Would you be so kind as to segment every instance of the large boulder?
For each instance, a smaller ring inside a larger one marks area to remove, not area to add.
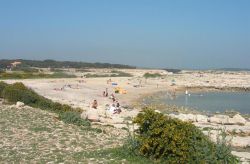
[[[179,115],[172,114],[167,115],[172,118],[175,118],[179,119],[183,121],[187,121],[196,122],[196,116],[192,114],[177,114]]]
[[[170,117],[173,118],[178,118],[178,115],[172,114],[173,113],[167,115]]]
[[[209,118],[209,122],[219,124],[228,124],[229,122],[229,116],[225,115],[214,115],[214,116]]]
[[[16,104],[16,108],[21,108],[25,106],[26,105],[22,102],[18,101]]]
[[[176,115],[175,118],[177,118],[183,121],[187,121],[196,122],[196,119],[195,115],[191,114],[178,114],[180,115]]]
[[[245,137],[235,136],[237,137],[233,137],[231,141],[231,145],[235,147],[240,147],[245,148],[250,146],[250,137]]]
[[[208,122],[208,117],[204,115],[201,115],[197,114],[196,117],[196,121],[199,122],[205,123]]]
[[[240,115],[241,114],[236,114],[236,115],[232,117],[234,118],[229,118],[228,122],[229,120],[229,124],[231,124],[236,125],[234,124],[241,125],[245,125],[247,121],[245,121],[247,120]]]

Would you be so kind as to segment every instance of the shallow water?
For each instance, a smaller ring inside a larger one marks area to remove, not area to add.
[[[195,109],[199,111],[204,111],[213,113],[216,112],[234,111],[238,111],[241,113],[246,114],[250,114],[250,93],[248,92],[206,92],[204,93],[190,93],[190,95],[185,95],[185,93],[181,94],[178,95],[174,98],[166,94],[159,100],[162,102],[172,105],[182,106],[184,107],[191,108]]]

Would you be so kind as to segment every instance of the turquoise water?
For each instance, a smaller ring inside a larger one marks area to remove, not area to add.
[[[174,98],[167,95],[163,96],[161,99],[162,102],[173,105],[181,106],[189,108],[192,108],[200,111],[215,112],[222,112],[234,110],[232,111],[238,111],[241,113],[246,114],[250,114],[250,93],[248,92],[208,92],[206,93],[190,93],[190,95],[180,94],[178,95]]]

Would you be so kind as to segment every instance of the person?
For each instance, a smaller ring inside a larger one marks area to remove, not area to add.
[[[116,106],[118,109],[120,106],[120,105],[118,101],[115,102],[117,103]]]
[[[113,103],[116,101],[114,94],[112,93],[110,98],[112,99]]]
[[[103,97],[106,97],[106,93],[107,92],[103,91]]]
[[[114,114],[120,114],[121,112],[120,105],[118,101],[117,100],[116,108]]]
[[[97,109],[98,105],[97,100],[94,100],[92,104],[92,108]]]
[[[106,97],[108,97],[108,88],[106,88]]]
[[[115,104],[112,104],[109,109],[109,110],[113,115],[115,113],[116,109]]]

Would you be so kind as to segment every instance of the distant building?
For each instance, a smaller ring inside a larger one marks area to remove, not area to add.
[[[16,67],[16,66],[21,64],[21,62],[15,61],[16,62],[11,63],[12,68]]]

